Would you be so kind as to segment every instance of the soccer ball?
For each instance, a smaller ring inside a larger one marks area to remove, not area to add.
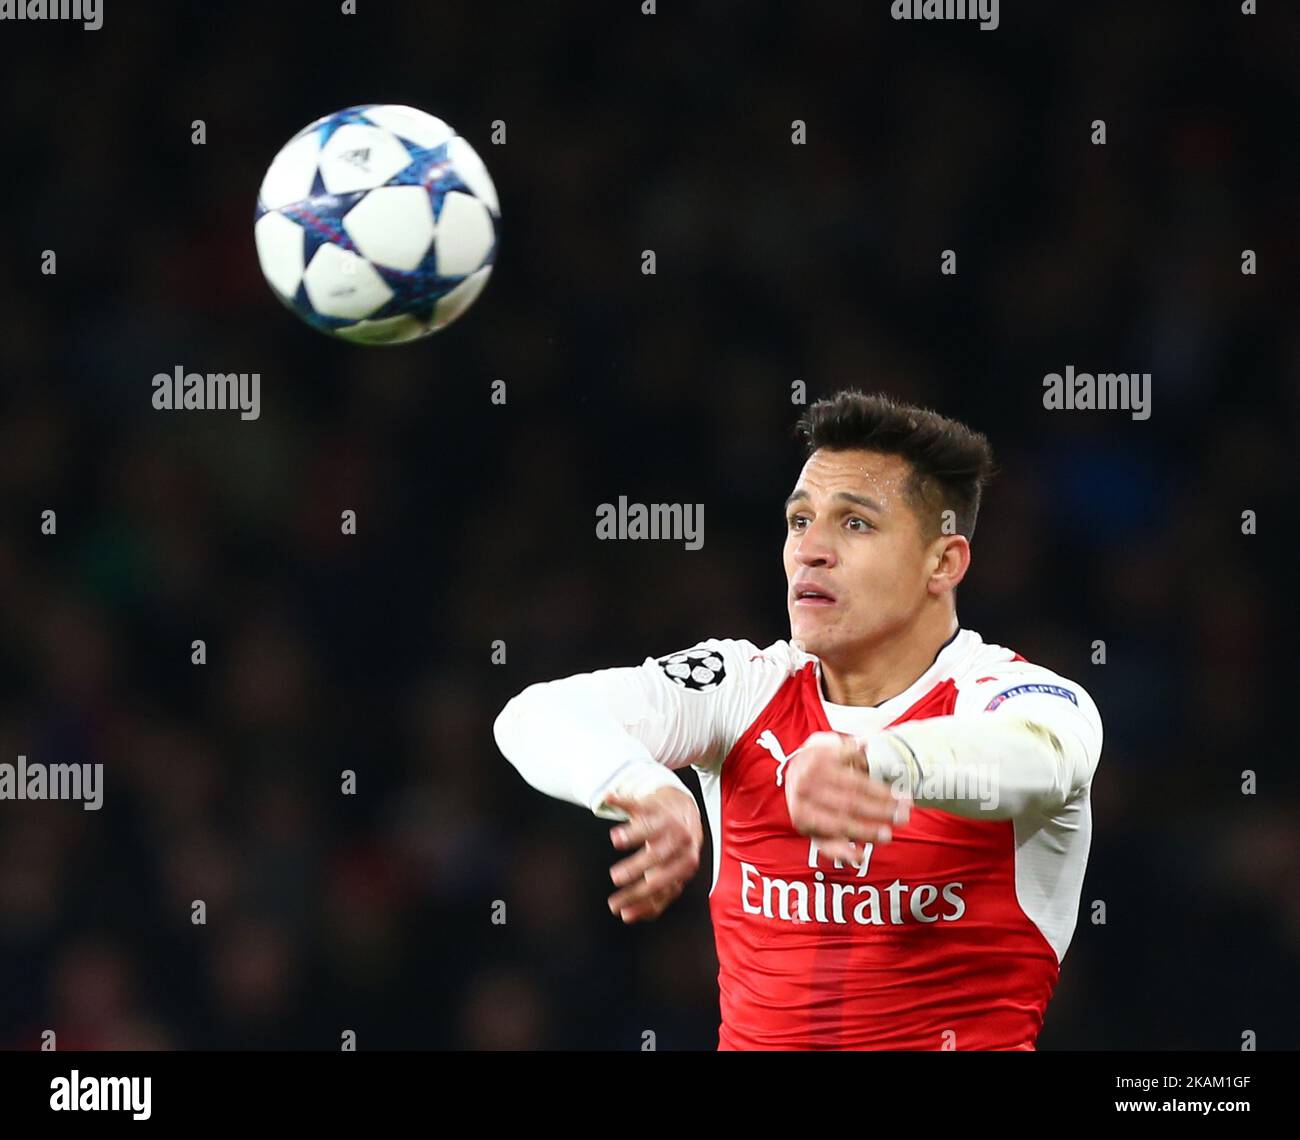
[[[323,332],[362,344],[390,344],[418,339],[444,327],[465,311],[483,290],[495,259],[500,213],[496,191],[483,163],[469,143],[438,118],[408,106],[363,104],[320,118],[296,134],[273,159],[261,185],[255,215],[255,241],[261,268],[276,295],[306,322]]]

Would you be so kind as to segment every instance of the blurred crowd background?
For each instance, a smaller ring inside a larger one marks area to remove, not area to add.
[[[662,1050],[716,1046],[716,971],[704,873],[659,922],[625,928],[608,913],[608,825],[530,790],[495,749],[490,725],[505,700],[532,681],[659,656],[709,637],[784,638],[781,502],[800,468],[790,388],[882,390],[962,418],[991,437],[1002,472],[988,493],[959,610],[963,624],[1087,685],[1102,710],[1107,738],[1093,794],[1095,830],[1080,922],[1039,1047],[1235,1049],[1250,1030],[1263,1048],[1300,1047],[1295,976],[1300,960],[1300,795],[1292,723],[1297,608],[1291,581],[1300,359],[1295,307],[1300,21],[1277,5],[1252,18],[1233,5],[1003,3],[1000,28],[890,21],[886,5],[713,2],[706,13],[641,15],[638,4],[363,3],[355,17],[326,2],[220,5],[184,1],[108,6],[102,31],[25,23],[0,27],[9,237],[0,276],[0,759],[105,765],[105,806],[0,802],[0,1047],[31,1049],[53,1028],[60,1048],[334,1048],[349,1028],[362,1048],[640,1048],[648,1028]],[[411,347],[360,350],[311,332],[277,304],[256,265],[251,214],[265,164],[313,117],[359,102],[408,102],[446,118],[481,151],[504,209],[498,268],[475,308],[449,331]],[[175,369],[261,373],[262,417],[153,411],[151,376]],[[1152,416],[1043,410],[1042,376],[1070,364],[1083,371],[1151,371]],[[705,504],[705,545],[596,541],[594,509],[618,498]],[[339,533],[342,510],[358,512],[356,537]],[[1108,145],[1090,145],[1092,120],[1106,120]],[[946,248],[957,251],[958,275],[938,273]],[[339,794],[343,770],[356,771],[358,795]],[[39,533],[44,509],[57,510],[57,535]]]

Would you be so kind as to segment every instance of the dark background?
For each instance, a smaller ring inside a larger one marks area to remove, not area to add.
[[[781,504],[799,469],[790,384],[803,379],[813,399],[850,385],[927,403],[989,434],[1003,470],[987,497],[959,610],[963,624],[1085,684],[1102,710],[1107,738],[1093,793],[1095,831],[1080,920],[1040,1042],[1041,1048],[1236,1048],[1251,1029],[1263,1048],[1300,1047],[1295,979],[1300,957],[1300,828],[1295,774],[1293,543],[1300,337],[1295,323],[1300,19],[1275,2],[1254,18],[1225,3],[1003,3],[1000,28],[890,21],[887,2],[638,6],[373,1],[344,17],[335,1],[108,3],[101,32],[50,24],[0,24],[6,248],[0,267],[0,759],[105,764],[105,806],[0,802],[0,1045],[28,1050],[51,1028],[62,1048],[336,1047],[345,1028],[365,1047],[637,1047],[652,1028],[661,1049],[716,1046],[717,997],[705,871],[660,922],[625,928],[607,912],[608,826],[530,790],[495,749],[490,724],[508,697],[532,681],[657,656],[709,637],[784,638]],[[406,102],[444,117],[481,152],[502,198],[502,247],[488,290],[450,330],[405,348],[361,349],[315,334],[279,306],[257,268],[251,218],[262,171],[284,141],[318,115],[361,102]],[[176,368],[262,374],[262,418],[153,411],[151,376]],[[618,498],[705,503],[705,548],[595,540],[595,507]],[[1043,410],[1041,377],[1065,369],[1153,373],[1152,416]],[[957,250],[959,275],[939,275],[942,249]],[[358,511],[358,535],[340,535],[341,510]],[[57,536],[39,534],[43,509],[58,510]],[[1092,119],[1107,120],[1108,145],[1090,145]],[[340,771],[351,768],[361,794],[340,796]],[[1240,274],[1244,248],[1258,251],[1258,276]],[[207,640],[208,665],[190,664],[192,639]],[[1259,535],[1242,536],[1242,510],[1258,511]],[[807,121],[807,146],[790,145],[792,119]],[[1258,772],[1259,794],[1241,795],[1242,770]],[[657,251],[657,275],[640,273],[641,250]],[[208,925],[190,925],[190,901],[202,898]],[[39,273],[44,249],[57,251],[57,276]]]

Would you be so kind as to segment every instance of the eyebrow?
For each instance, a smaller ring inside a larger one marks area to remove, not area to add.
[[[832,498],[853,503],[877,513],[882,513],[882,509],[879,503],[869,497],[861,496],[845,491],[835,492]],[[789,495],[784,505],[787,510],[798,500],[810,498],[809,492],[802,488],[798,488]]]

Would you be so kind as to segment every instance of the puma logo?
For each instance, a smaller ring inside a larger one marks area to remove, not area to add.
[[[756,743],[771,754],[777,765],[775,776],[775,783],[778,788],[782,786],[786,767],[791,759],[804,749],[797,749],[787,756],[775,734],[770,730],[764,730],[757,739]],[[863,859],[859,862],[850,860],[848,865],[856,869],[859,878],[867,875],[874,844],[863,843]],[[818,865],[819,849],[816,838],[810,841],[809,866],[815,869]],[[844,863],[837,857],[833,863],[834,869],[843,869]]]
[[[757,738],[757,744],[769,752],[777,762],[775,781],[777,787],[782,787],[785,768],[789,761],[799,750],[787,756],[775,735],[771,730],[766,730]]]

